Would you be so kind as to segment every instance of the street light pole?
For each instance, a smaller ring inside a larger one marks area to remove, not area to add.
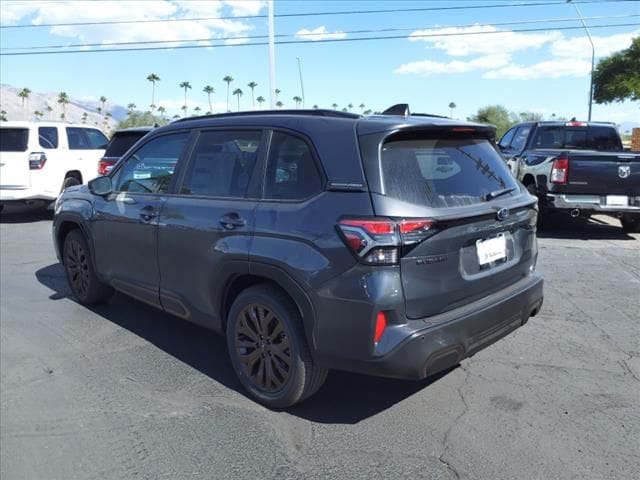
[[[588,117],[588,121],[591,121],[592,113],[593,89],[593,77],[595,62],[595,47],[589,30],[579,9],[577,5],[570,0],[566,0],[570,4],[571,2],[579,16],[579,18],[586,33],[592,48],[591,67],[589,97]]]
[[[267,1],[268,7],[268,14],[269,58],[269,80],[270,102],[270,107],[273,111],[276,107],[276,96],[275,89],[276,91],[275,70],[275,60],[274,21],[274,7],[273,0]]]
[[[298,65],[300,84],[301,88],[302,102],[302,106],[304,110],[305,104],[305,95],[304,90],[302,73],[301,66],[301,62],[299,57],[296,57]]]

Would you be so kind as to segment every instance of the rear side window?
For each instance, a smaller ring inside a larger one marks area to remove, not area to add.
[[[84,129],[88,139],[89,144],[92,149],[105,149],[108,143],[108,139],[101,131],[94,129]]]
[[[246,196],[249,184],[256,162],[262,133],[258,131],[225,131],[204,131],[200,136],[191,157],[189,168],[182,188],[181,193],[195,195],[231,198],[242,198]]]
[[[28,146],[29,130],[24,128],[0,128],[0,151],[9,152],[23,152],[27,150]]]
[[[126,133],[117,133],[113,136],[106,149],[104,156],[107,157],[120,157],[140,139],[148,132],[128,132]]]
[[[54,149],[58,148],[58,129],[55,127],[39,127],[38,130],[39,140],[39,144],[42,148],[49,149]]]
[[[484,139],[428,139],[391,141],[384,144],[382,152],[381,163],[384,189],[387,196],[412,204],[437,208],[461,206],[479,203],[484,201],[483,197],[488,193],[507,188],[517,188],[516,182],[499,155],[490,143]]]
[[[536,148],[569,149],[592,149],[604,151],[620,151],[622,148],[615,128],[603,126],[594,126],[578,128],[572,127],[561,126],[543,126],[538,129],[534,143]]]
[[[283,200],[302,200],[310,197],[320,192],[323,187],[323,178],[315,163],[308,144],[300,138],[281,132],[274,132],[272,137],[270,151],[267,166],[264,197],[268,199]]]

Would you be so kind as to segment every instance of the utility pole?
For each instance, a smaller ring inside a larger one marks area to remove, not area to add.
[[[274,0],[268,0],[268,20],[269,42],[269,79],[270,101],[270,107],[273,111],[276,107],[276,96],[275,91],[276,87],[275,74],[275,52],[274,29]]]
[[[595,62],[595,48],[590,32],[578,7],[577,4],[573,3],[572,0],[567,0],[567,3],[572,3],[575,9],[578,14],[583,27],[585,30],[590,43],[592,48],[591,65],[590,83],[589,96],[588,117],[588,121],[591,121],[592,115],[593,88],[593,78]]]
[[[296,57],[298,65],[300,84],[301,88],[302,104],[303,110],[305,107],[305,95],[304,90],[302,73],[301,66],[301,61],[299,57]]]

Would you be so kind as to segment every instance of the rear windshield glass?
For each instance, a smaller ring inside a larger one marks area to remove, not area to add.
[[[438,208],[468,205],[483,202],[485,194],[504,189],[515,188],[513,194],[517,194],[517,185],[507,166],[491,144],[486,139],[426,139],[422,140],[407,140],[386,142],[383,148],[381,162],[385,194],[390,197],[413,204]]]
[[[616,129],[614,127],[600,126],[583,127],[549,126],[542,126],[537,131],[534,143],[535,148],[570,149],[584,149],[606,151],[619,151],[622,149]]]
[[[0,151],[11,152],[23,152],[27,150],[28,144],[28,129],[20,128],[0,128]]]
[[[106,157],[120,157],[141,138],[146,135],[147,132],[131,132],[127,133],[116,133],[112,138],[108,145],[104,155]]]

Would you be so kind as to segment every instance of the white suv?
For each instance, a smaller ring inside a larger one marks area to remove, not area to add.
[[[64,188],[84,183],[96,177],[98,172],[97,165],[104,152],[108,139],[99,129],[86,126],[59,122],[26,122],[13,121],[0,123],[0,209],[8,202],[32,203],[37,202],[49,203],[54,200]]]

